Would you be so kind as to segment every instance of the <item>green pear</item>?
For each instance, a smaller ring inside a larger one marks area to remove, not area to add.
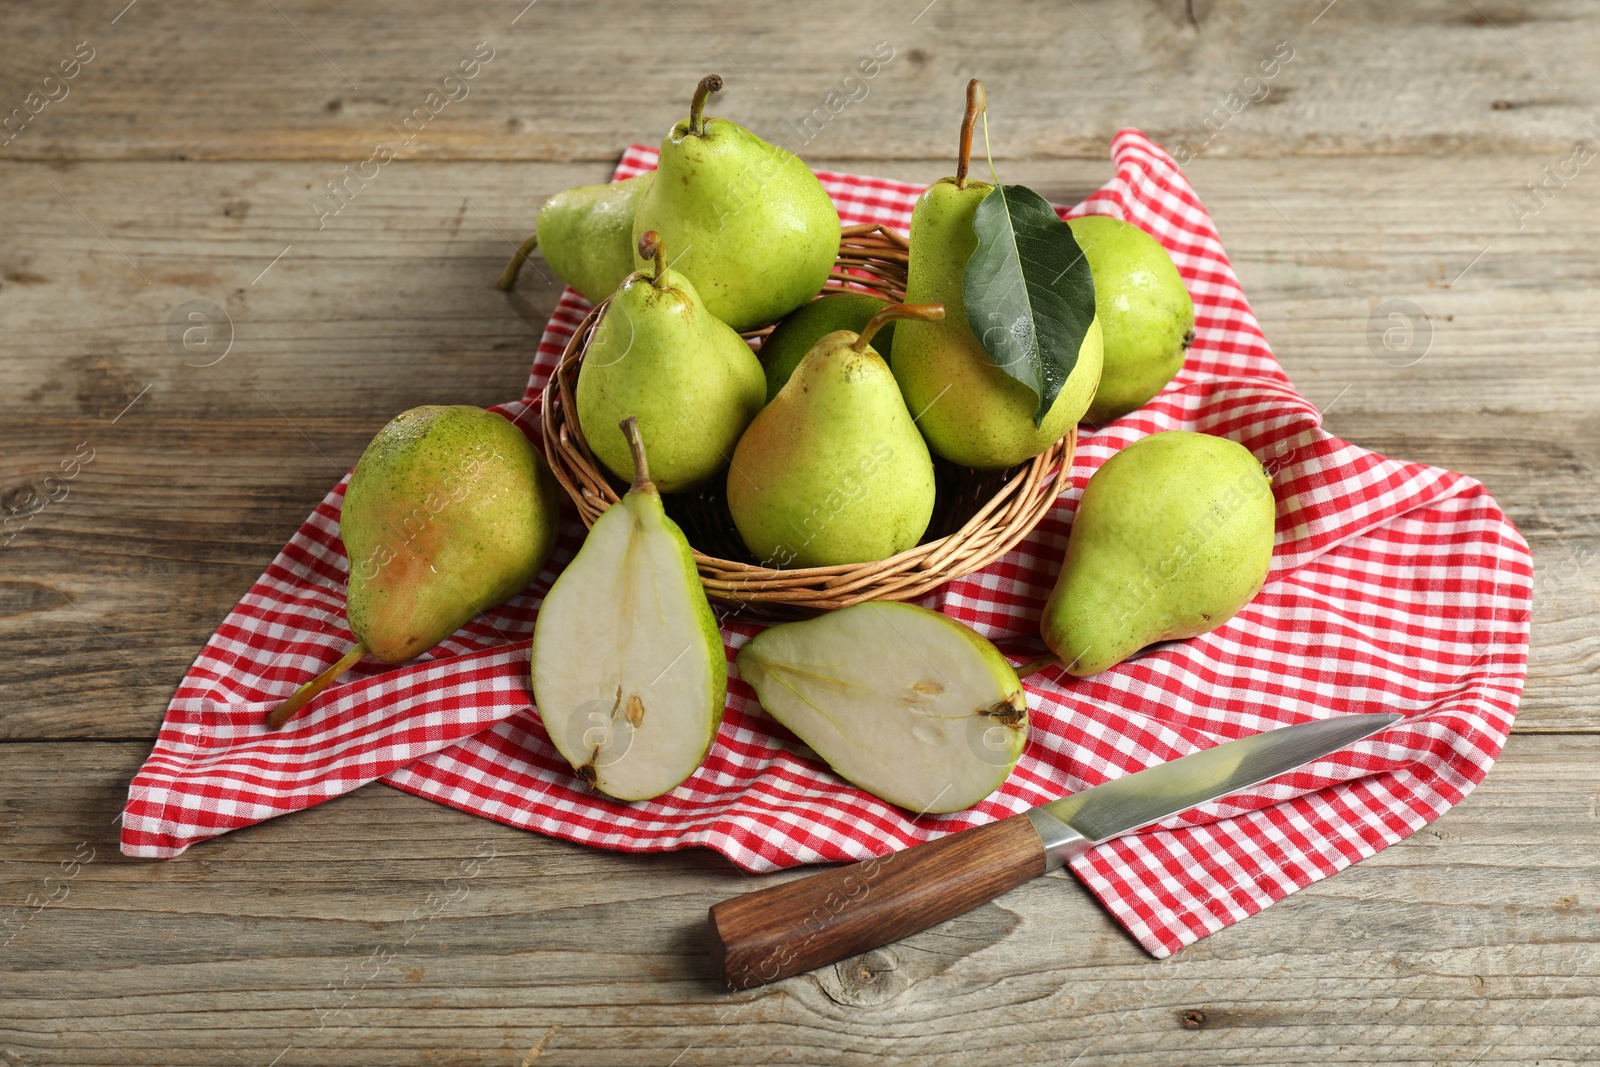
[[[972,225],[979,205],[994,186],[966,179],[973,125],[981,109],[981,85],[971,82],[956,175],[936,181],[913,206],[906,301],[916,304],[943,304],[947,314],[941,322],[906,322],[899,327],[890,360],[908,406],[933,451],[959,465],[977,468],[1007,468],[1040,454],[1073,429],[1089,406],[1102,368],[1102,333],[1096,318],[1080,345],[1076,364],[1039,426],[1034,421],[1039,396],[996,365],[968,324],[963,288],[966,266],[979,241]]]
[[[759,356],[766,373],[768,402],[774,398],[802,359],[822,336],[842,329],[860,333],[872,317],[888,305],[888,301],[860,291],[842,291],[825,295],[802,306],[784,317],[762,343]],[[873,339],[874,348],[886,358],[890,358],[894,324],[889,322]]]
[[[382,662],[401,662],[429,650],[476,615],[520,593],[539,572],[554,546],[559,520],[560,490],[544,460],[515,425],[498,414],[470,406],[424,406],[394,417],[370,442],[349,479],[341,511],[340,533],[350,562],[345,614],[358,643],[344,658],[282,703],[268,721],[276,729],[369,652]]]
[[[1027,740],[1027,698],[1014,670],[995,647],[972,629],[939,613],[905,603],[867,602],[805,621],[772,626],[743,646],[737,658],[740,676],[755,689],[763,707],[845,779],[885,801],[917,813],[947,813],[969,808],[1000,788],[1021,756]]]
[[[630,417],[621,428],[633,451],[636,474],[628,494],[597,518],[578,553],[549,590],[536,619],[532,646],[532,683],[537,710],[551,741],[581,777],[609,796],[624,800],[643,800],[668,792],[694,773],[712,744],[722,717],[726,697],[727,663],[722,639],[699,578],[693,554],[680,528],[666,516],[659,492],[653,487],[637,422]]]
[[[1084,216],[1068,222],[1087,260],[1094,280],[1096,313],[1103,335],[1103,365],[1099,383],[1085,417],[1091,424],[1102,425],[1136,409],[1157,394],[1180,369],[1194,334],[1194,304],[1171,258],[1159,242],[1138,226],[1108,216]]]
[[[698,486],[725,468],[740,436],[764,403],[766,385],[760,362],[743,338],[709,312],[686,276],[666,267],[662,242],[649,231],[640,240],[656,263],[653,272],[639,271],[629,276],[609,302],[590,342],[577,380],[576,399],[578,422],[593,453],[615,476],[633,478],[632,453],[618,426],[622,418],[635,415],[652,445],[652,466],[659,491],[674,492]]]
[[[661,144],[657,178],[640,203],[634,225],[635,238],[650,230],[659,233],[676,256],[671,265],[692,282],[712,314],[741,333],[775,321],[817,295],[831,274],[839,248],[840,226],[837,210],[815,175],[796,155],[725,119],[708,119],[702,114],[709,94],[722,88],[721,78],[712,74],[698,84],[689,118],[673,126]]]
[[[728,509],[746,546],[766,567],[828,566],[884,559],[915,546],[927,528],[935,501],[935,478],[931,458],[886,363],[869,345],[879,328],[896,318],[936,318],[943,309],[893,304],[876,314],[859,335],[847,330],[830,333],[818,340],[774,399],[756,417],[737,444],[727,482]]]
[[[1188,431],[1167,431],[1144,437],[1106,460],[1089,481],[1078,508],[1060,574],[1042,615],[1041,631],[1047,645],[1074,676],[1090,676],[1111,667],[1153,642],[1193,637],[1224,625],[1256,595],[1268,575],[1274,542],[1275,503],[1269,478],[1250,450],[1229,439]]]
[[[594,305],[610,295],[634,269],[633,223],[638,206],[656,173],[651,171],[614,183],[576,187],[559,192],[546,201],[537,215],[536,232],[524,241],[507,266],[497,286],[504,292],[512,289],[523,263],[537,246],[554,273]]]

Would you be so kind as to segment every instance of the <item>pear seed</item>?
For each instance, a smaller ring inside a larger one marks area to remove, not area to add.
[[[637,695],[630,695],[627,704],[625,714],[630,725],[636,730],[641,726],[645,711],[645,707]]]

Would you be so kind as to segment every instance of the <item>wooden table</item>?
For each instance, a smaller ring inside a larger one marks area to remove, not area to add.
[[[881,5],[614,4],[606,11],[558,0],[434,4],[99,0],[4,7],[0,153],[0,493],[10,538],[0,555],[0,915],[21,907],[0,957],[0,1065],[984,1063],[1143,1064],[1576,1064],[1600,1057],[1600,738],[1596,459],[1600,459],[1600,167],[1573,146],[1600,138],[1600,11],[1578,3],[1517,6],[1503,0],[1073,3],[899,0]],[[720,993],[702,956],[707,905],[757,883],[711,853],[617,856],[520,833],[379,786],[202,845],[170,863],[123,860],[114,821],[176,683],[213,628],[385,420],[419,402],[488,404],[516,396],[557,288],[532,272],[509,300],[491,282],[547,194],[604,177],[625,144],[654,141],[685,109],[694,80],[714,68],[728,77],[717,111],[788,143],[830,91],[854,95],[800,150],[812,164],[928,182],[950,171],[964,80],[984,77],[1002,175],[1068,202],[1106,179],[1109,136],[1130,123],[1199,156],[1190,166],[1281,362],[1338,435],[1389,455],[1446,466],[1484,480],[1533,544],[1538,571],[1532,667],[1516,732],[1490,778],[1457,809],[1403,843],[1163,962],[1151,961],[1068,876],[1051,876],[895,947],[747,995]],[[478,851],[493,852],[467,894],[404,943],[400,926]],[[1431,337],[1398,357],[1378,343],[1390,301],[1411,301]],[[478,71],[437,113],[404,125],[475,51]],[[226,311],[232,348],[221,334],[181,336],[192,307]],[[361,174],[336,216],[307,206],[348,167]],[[870,82],[844,82],[881,41],[894,55]],[[394,162],[364,167],[378,143],[410,138]],[[1256,65],[1293,49],[1271,80]]]

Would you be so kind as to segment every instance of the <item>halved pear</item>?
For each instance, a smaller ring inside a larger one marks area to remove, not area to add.
[[[630,417],[621,423],[633,453],[635,479],[627,495],[598,518],[577,555],[551,587],[536,620],[532,646],[532,681],[537,710],[552,742],[578,773],[603,793],[622,800],[643,800],[667,793],[693,774],[705,757],[720,724],[726,697],[727,664],[720,632],[701,585],[691,549],[679,527],[665,515],[659,493],[651,482],[636,421]]]
[[[773,626],[746,644],[736,658],[741,676],[754,687],[764,708],[810,747],[840,776],[883,800],[918,813],[945,813],[967,809],[995,791],[1006,779],[1022,754],[1027,734],[1027,698],[1014,670],[992,644],[968,627],[937,612],[903,603],[868,602],[809,620]]]

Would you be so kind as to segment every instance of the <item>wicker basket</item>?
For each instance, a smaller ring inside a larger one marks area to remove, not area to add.
[[[668,511],[684,530],[693,548],[704,588],[711,598],[776,617],[836,609],[869,600],[903,600],[918,597],[946,582],[988,566],[1029,533],[1066,486],[1076,439],[1075,431],[1029,462],[1005,471],[979,471],[957,466],[935,456],[936,506],[923,543],[885,560],[827,567],[776,569],[760,566],[743,544],[731,519],[721,478],[696,491],[663,495]],[[568,343],[541,401],[541,429],[552,471],[576,505],[586,527],[618,500],[626,484],[610,476],[593,456],[574,417],[576,381],[590,336],[608,302],[603,302],[584,319]],[[882,226],[856,226],[844,228],[839,256],[826,290],[862,289],[896,301],[904,298],[908,246],[904,237]],[[747,339],[764,336],[771,328],[746,334]]]

